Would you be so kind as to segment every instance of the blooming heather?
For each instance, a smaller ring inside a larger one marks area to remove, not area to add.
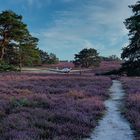
[[[125,89],[126,93],[127,93],[125,99],[125,106],[124,113],[125,115],[128,119],[132,125],[132,126],[136,131],[136,139],[139,140],[140,140],[140,78],[135,78],[137,77],[132,78],[132,77],[130,78],[123,78],[121,79]]]
[[[109,96],[108,92],[111,82],[110,78],[104,77],[99,77],[84,75],[83,76],[77,75],[56,75],[46,74],[8,73],[0,74],[0,138],[2,140],[65,140],[80,140],[81,138],[85,138],[89,136],[92,129],[96,126],[99,119],[103,114],[105,107],[103,103],[105,99]]]

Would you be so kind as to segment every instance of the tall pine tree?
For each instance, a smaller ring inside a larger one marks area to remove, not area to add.
[[[129,45],[127,47],[123,48],[123,51],[121,57],[125,60],[125,64],[124,62],[122,69],[127,72],[128,75],[140,75],[140,1],[139,1],[134,5],[132,5],[128,7],[132,8],[133,14],[130,18],[126,19],[124,23],[126,27],[129,31]]]
[[[38,39],[31,36],[31,35],[28,30],[27,25],[23,23],[21,15],[18,15],[12,11],[2,11],[4,12],[0,13],[0,62],[4,62],[10,64],[17,64],[21,67],[23,65],[31,64],[40,60],[39,52],[37,48]]]

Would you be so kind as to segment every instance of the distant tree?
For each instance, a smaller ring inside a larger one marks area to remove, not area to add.
[[[116,61],[120,60],[119,57],[116,56],[116,55],[112,55],[107,58],[111,61]]]
[[[48,53],[42,50],[39,50],[40,54],[41,62],[43,64],[56,64],[60,61],[59,60],[56,56],[56,55],[52,53],[48,54]]]
[[[134,14],[130,18],[126,19],[124,23],[126,27],[129,31],[129,45],[123,48],[123,52],[122,52],[121,56],[125,61],[126,62],[122,65],[122,69],[128,73],[130,75],[140,75],[140,1],[138,1],[135,5],[130,6],[128,7],[132,8],[132,10]]]
[[[109,58],[104,56],[100,56],[101,61],[109,61]]]
[[[50,53],[49,56],[49,62],[47,63],[52,64],[56,64],[60,61],[59,60],[54,53]]]
[[[18,15],[12,11],[2,11],[4,12],[0,13],[0,62],[5,61],[9,63],[18,63],[20,66],[26,64],[27,61],[32,61],[32,63],[38,59],[39,60],[38,54],[36,46],[37,46],[38,39],[31,36],[27,28],[27,25],[22,22],[22,16],[20,15]],[[26,62],[25,60],[26,58]]]
[[[93,66],[99,66],[100,62],[100,57],[98,55],[97,50],[96,50],[92,48],[88,49],[86,48],[82,50],[77,54],[75,54],[75,61],[74,62],[75,66],[79,66],[87,68]]]
[[[49,62],[49,54],[46,52],[42,50],[39,50],[41,59],[41,63],[44,64],[48,64]]]
[[[101,56],[100,57],[103,62],[104,61],[120,61],[120,58],[115,55],[112,55],[107,57]]]

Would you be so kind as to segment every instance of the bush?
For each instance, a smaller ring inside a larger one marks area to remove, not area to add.
[[[132,69],[127,71],[127,75],[130,76],[140,76],[140,68],[136,68],[138,69]]]
[[[3,63],[1,63],[0,66],[0,72],[9,71],[18,71],[18,70],[15,66]]]
[[[14,107],[20,107],[29,106],[30,103],[29,102],[26,98],[16,99],[14,98],[12,101],[13,108]]]
[[[124,73],[121,69],[117,70],[113,70],[103,73],[96,73],[96,75],[120,75]]]

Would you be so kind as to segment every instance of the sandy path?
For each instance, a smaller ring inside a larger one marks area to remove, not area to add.
[[[107,109],[107,111],[104,117],[99,123],[99,124],[95,129],[95,130],[91,136],[91,138],[87,140],[133,140],[133,133],[128,122],[124,119],[119,110],[121,103],[121,101],[124,95],[124,90],[123,92],[122,86],[120,82],[116,80],[113,80],[113,84],[110,89],[111,94],[111,98],[105,102],[105,105]]]

